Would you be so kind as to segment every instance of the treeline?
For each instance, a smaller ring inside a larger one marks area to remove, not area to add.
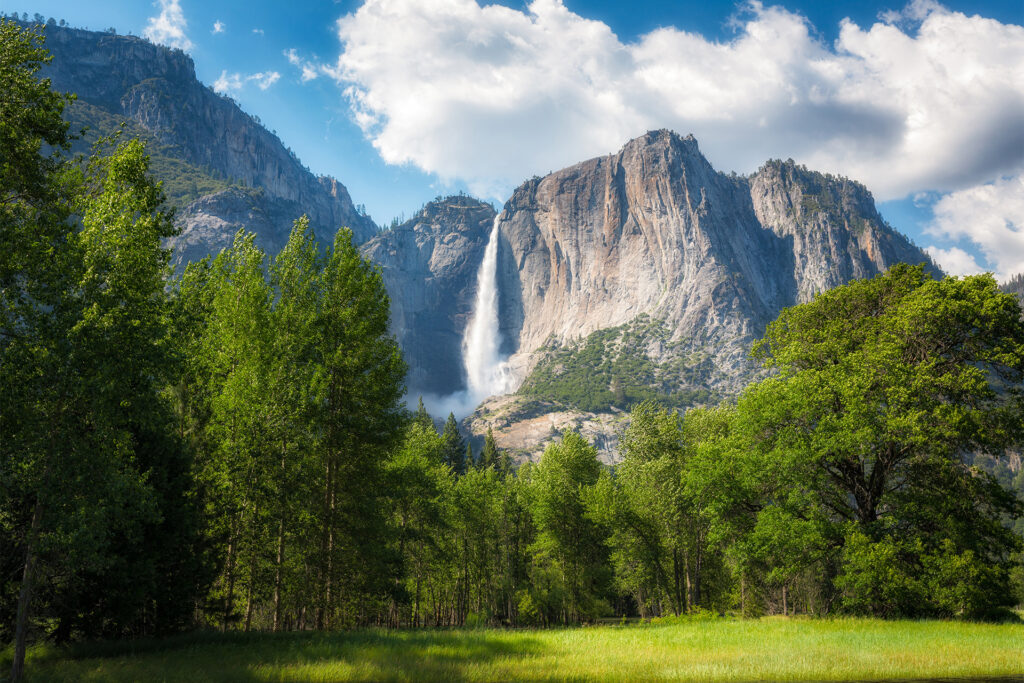
[[[328,249],[319,247],[305,220],[297,220],[285,249],[270,259],[244,231],[218,257],[191,264],[179,279],[169,280],[168,253],[160,243],[175,232],[139,141],[108,145],[86,161],[70,158],[64,102],[36,72],[46,58],[39,36],[0,20],[0,75],[13,96],[0,99],[0,529],[0,638],[15,641],[13,679],[19,679],[28,640],[152,636],[195,627],[235,630],[335,629],[363,626],[553,625],[617,616],[649,617],[695,613],[998,617],[1022,600],[1021,538],[1010,529],[1022,502],[969,462],[978,453],[997,459],[1024,441],[1024,324],[1018,302],[987,276],[934,280],[920,267],[898,266],[882,277],[851,283],[784,312],[754,349],[774,375],[721,407],[679,412],[649,401],[635,406],[616,467],[604,466],[586,440],[571,432],[547,448],[539,462],[514,468],[489,434],[477,455],[465,444],[451,415],[440,435],[424,409],[410,414],[402,403],[405,366],[388,328],[388,301],[378,270],[360,256],[343,229]]]

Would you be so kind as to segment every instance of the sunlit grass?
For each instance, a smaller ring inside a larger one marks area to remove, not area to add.
[[[474,630],[228,635],[205,634],[127,645],[88,646],[65,651],[45,647],[32,650],[28,665],[29,681],[426,681],[582,680],[611,681],[650,680],[732,681],[767,680],[882,680],[908,678],[1024,675],[1024,625],[862,620],[720,620],[658,625],[607,626],[554,630]]]

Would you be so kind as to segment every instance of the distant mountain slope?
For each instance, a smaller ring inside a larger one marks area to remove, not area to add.
[[[229,98],[219,95],[196,79],[193,60],[182,51],[155,45],[141,38],[53,26],[45,28],[46,46],[55,58],[45,72],[57,90],[77,93],[79,101],[67,112],[73,127],[90,126],[94,133],[110,134],[123,120],[128,122],[128,132],[148,139],[154,159],[154,174],[164,180],[170,200],[182,209],[177,220],[183,232],[172,244],[188,244],[187,253],[176,254],[175,263],[218,250],[240,226],[256,231],[262,245],[281,244],[295,217],[307,213],[319,237],[329,240],[340,226],[352,228],[356,241],[362,244],[378,232],[372,220],[357,211],[344,186],[332,178],[314,176],[280,140]],[[248,215],[264,217],[250,225],[236,219]],[[209,196],[227,192],[231,194],[218,199]],[[216,213],[222,206],[228,213]]]

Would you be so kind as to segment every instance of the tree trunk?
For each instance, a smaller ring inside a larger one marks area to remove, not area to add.
[[[237,521],[233,521],[228,546],[226,563],[227,581],[227,593],[225,597],[222,631],[226,632],[230,615],[233,610],[234,578],[234,552],[235,532],[237,525]]]
[[[275,584],[273,601],[274,605],[273,631],[278,632],[281,628],[282,606],[281,594],[282,592],[282,582],[284,551],[284,512],[279,521],[277,554],[276,555]]]
[[[14,655],[11,672],[11,679],[13,683],[21,682],[24,672],[24,665],[26,650],[28,625],[34,578],[34,565],[35,561],[34,548],[36,537],[41,524],[42,508],[41,502],[37,499],[33,513],[32,521],[27,539],[22,581],[18,598],[15,629],[15,644]]]
[[[281,509],[279,521],[277,550],[275,562],[275,574],[273,631],[277,632],[281,629],[282,607],[281,597],[284,553],[284,535],[286,511],[286,497],[284,493],[286,474],[286,442],[282,438],[281,451],[281,479],[280,483],[282,491],[279,502]]]

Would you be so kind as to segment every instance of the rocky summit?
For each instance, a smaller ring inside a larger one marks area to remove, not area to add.
[[[307,213],[318,237],[330,240],[339,227],[349,227],[360,244],[378,232],[374,222],[356,209],[345,187],[334,178],[314,176],[259,120],[242,111],[230,97],[218,94],[197,80],[192,59],[180,50],[155,45],[139,37],[53,26],[45,27],[46,45],[54,59],[45,72],[56,90],[76,93],[78,98],[66,112],[74,130],[87,126],[86,143],[126,125],[128,133],[146,139],[156,175],[163,181],[171,203],[178,209],[177,222],[182,234],[173,240],[175,266],[219,250],[228,243],[240,227],[255,232],[260,245],[271,251],[283,244],[295,218]]]
[[[926,263],[937,273],[926,254],[886,224],[876,210],[869,190],[854,181],[813,172],[790,161],[770,161],[750,177],[721,174],[701,155],[696,139],[661,129],[628,142],[617,154],[593,159],[521,185],[500,213],[499,278],[501,332],[520,386],[518,398],[486,402],[467,422],[476,434],[493,426],[498,444],[532,457],[563,427],[574,427],[615,447],[609,418],[643,397],[666,398],[680,408],[735,394],[760,371],[748,357],[750,345],[783,308],[812,299],[816,294],[854,279],[876,275],[898,262]],[[549,422],[547,433],[540,437],[536,420]],[[594,402],[595,391],[608,399]]]

